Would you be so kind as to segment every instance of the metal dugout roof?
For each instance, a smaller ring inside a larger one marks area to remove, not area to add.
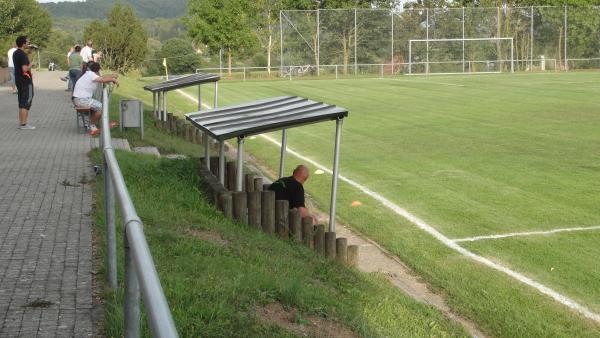
[[[214,139],[221,141],[238,137],[242,137],[309,124],[324,121],[341,119],[348,116],[347,109],[319,102],[296,96],[281,96],[210,110],[194,113],[186,114],[186,119]]]
[[[242,191],[243,173],[243,150],[245,137],[252,135],[278,130],[282,130],[279,170],[279,177],[283,177],[285,157],[287,149],[287,129],[308,124],[334,120],[336,124],[333,170],[332,174],[332,187],[329,223],[329,231],[335,231],[335,220],[337,189],[339,173],[339,161],[342,125],[343,119],[349,115],[347,109],[297,96],[281,96],[199,112],[186,114],[186,119],[199,129],[204,132],[204,163],[206,168],[210,168],[210,150],[208,137],[211,137],[219,141],[219,181],[224,184],[225,161],[224,148],[224,141],[233,138],[237,138],[238,147],[237,156],[236,191]]]
[[[220,80],[220,76],[215,74],[197,73],[172,79],[161,82],[157,84],[153,84],[144,86],[145,90],[153,92],[160,92],[169,91],[186,87],[196,85],[207,83],[216,82]]]

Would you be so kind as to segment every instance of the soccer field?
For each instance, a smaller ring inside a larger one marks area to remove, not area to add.
[[[465,76],[405,77],[374,79],[220,82],[221,105],[280,95],[298,95],[348,108],[351,114],[344,122],[341,161],[341,174],[374,192],[422,220],[450,242],[549,288],[581,305],[592,317],[600,312],[600,247],[600,196],[600,72]],[[600,334],[600,322],[588,318],[517,279],[465,256],[406,219],[393,212],[355,187],[342,183],[339,192],[339,219],[377,241],[408,264],[434,287],[447,295],[448,302],[459,312],[475,321],[486,331],[495,336],[596,336]],[[288,147],[327,167],[332,166],[334,122],[291,129],[288,134]],[[278,149],[263,137],[248,139],[245,147],[254,157],[275,169],[278,162]],[[320,208],[328,209],[330,176],[314,174],[305,186]],[[289,156],[288,169],[302,160]],[[361,207],[349,206],[354,199],[363,202]]]

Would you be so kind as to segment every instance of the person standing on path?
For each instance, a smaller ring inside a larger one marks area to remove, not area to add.
[[[80,53],[82,48],[78,45],[74,47],[74,51],[70,54],[68,58],[69,68],[69,76],[71,85],[71,89],[74,90],[75,84],[77,80],[81,74],[83,59]]]
[[[8,50],[7,57],[8,55],[8,69],[10,77],[10,81],[9,81],[12,87],[12,93],[15,94],[17,93],[15,85],[15,75],[14,70],[13,55],[14,53],[17,49],[15,44],[13,44],[12,48]]]
[[[13,54],[13,61],[15,69],[15,82],[18,94],[19,118],[19,129],[24,130],[33,130],[36,128],[32,125],[28,124],[28,119],[29,111],[31,107],[34,94],[33,83],[31,69],[31,64],[27,55],[24,50],[24,49],[28,42],[26,36],[19,36],[16,40],[17,49]]]

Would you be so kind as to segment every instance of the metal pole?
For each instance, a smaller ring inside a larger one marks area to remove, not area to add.
[[[357,62],[357,10],[355,7],[354,12],[354,55],[354,59],[355,77],[357,74],[357,67],[358,69]]]
[[[222,47],[219,51],[219,74],[221,78],[222,76],[222,68],[223,70],[222,63]]]
[[[206,132],[203,133],[204,153],[204,162],[207,169],[210,170],[210,157],[209,140],[208,133]]]
[[[168,120],[167,119],[168,110],[167,99],[167,91],[163,92],[163,102],[164,108],[163,113],[164,121]]]
[[[104,162],[103,171],[104,169],[105,199],[105,216],[107,231],[107,278],[109,287],[115,289],[118,287],[117,278],[117,255],[115,215],[115,200],[114,187],[112,180],[111,173],[105,156],[103,156]],[[112,147],[110,139],[105,139],[104,133],[102,136],[102,144],[103,152],[107,149],[112,149]],[[109,103],[107,95],[103,95],[103,113],[108,117],[108,109]],[[107,93],[105,90],[103,94]]]
[[[511,73],[514,73],[514,41],[511,37]]]
[[[218,175],[219,173],[219,180],[220,182],[224,187],[225,183],[225,166],[224,141],[220,141],[219,144],[219,169]]]
[[[125,268],[125,288],[124,311],[124,338],[140,338],[140,295],[138,278],[135,267],[135,262],[133,258],[127,235],[127,225],[126,223],[124,232]]]
[[[320,9],[317,9],[317,61],[317,76],[320,76]]]
[[[391,74],[389,75],[394,75],[394,14],[392,10],[391,15],[391,19],[392,17],[391,24]]]
[[[412,41],[409,40],[409,52],[408,69],[408,74],[410,75],[412,72],[412,55],[411,51],[412,47]]]
[[[462,72],[466,71],[465,70],[465,26],[465,7],[462,7],[462,40],[463,38],[462,45]]]
[[[336,81],[338,78],[338,66],[336,63],[335,67],[335,71]]]
[[[199,83],[198,88],[198,111],[201,111],[202,109],[202,99],[201,90],[201,86]]]
[[[280,32],[280,75],[283,71],[284,58],[283,55],[283,35],[282,16],[282,11],[281,9],[279,14]]]
[[[285,159],[287,146],[287,129],[283,129],[282,132],[282,137],[280,153],[279,174],[278,178],[282,178],[284,174]]]
[[[157,118],[161,121],[163,121],[162,116],[162,105],[161,107],[162,102],[161,93],[159,92],[157,92]]]
[[[530,72],[533,71],[533,44],[534,38],[533,40],[534,26],[534,8],[535,7],[531,6],[531,11],[530,30]]]
[[[244,138],[242,137],[238,137],[237,161],[237,170],[236,187],[236,191],[240,192],[242,191],[243,177],[244,168],[243,167],[243,152]]]
[[[329,232],[335,232],[335,222],[337,190],[338,183],[339,169],[339,160],[341,139],[341,135],[343,119],[337,119],[336,122],[336,136],[335,140],[334,161],[333,168],[332,187],[331,196],[330,211],[329,228]]]
[[[213,109],[219,108],[218,107],[218,82],[215,82],[214,93],[214,98]]]
[[[140,109],[139,113],[140,119],[140,136],[143,141],[144,137],[144,108],[143,103],[142,101],[139,107]]]
[[[567,15],[568,17],[567,9],[567,5],[565,5],[564,8],[564,34],[564,54],[565,66],[565,70],[568,71],[569,69],[567,51],[567,44],[568,36],[567,32],[568,28],[568,22]]]
[[[38,71],[40,71],[41,64],[40,51],[38,47],[37,51],[38,61]]]
[[[430,73],[429,72],[429,10],[427,7],[426,12],[426,40],[427,38],[426,47],[426,74]]]
[[[153,113],[156,118],[157,115],[157,109],[156,105],[157,101],[157,97],[156,92],[151,93],[153,94]]]

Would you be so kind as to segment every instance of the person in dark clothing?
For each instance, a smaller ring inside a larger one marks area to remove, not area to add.
[[[31,64],[27,55],[24,50],[24,49],[28,42],[26,36],[21,36],[16,39],[17,49],[13,54],[13,61],[15,69],[15,84],[17,88],[18,95],[19,115],[19,123],[20,121],[19,129],[24,130],[35,130],[34,126],[28,124],[28,114],[31,107],[34,93],[31,69]]]
[[[309,169],[304,165],[299,165],[294,169],[292,177],[284,177],[272,183],[269,189],[275,192],[275,200],[288,200],[290,209],[296,208],[299,210],[302,217],[312,217],[314,222],[316,222],[316,218],[309,213],[305,205],[305,197],[303,185],[309,178]]]

